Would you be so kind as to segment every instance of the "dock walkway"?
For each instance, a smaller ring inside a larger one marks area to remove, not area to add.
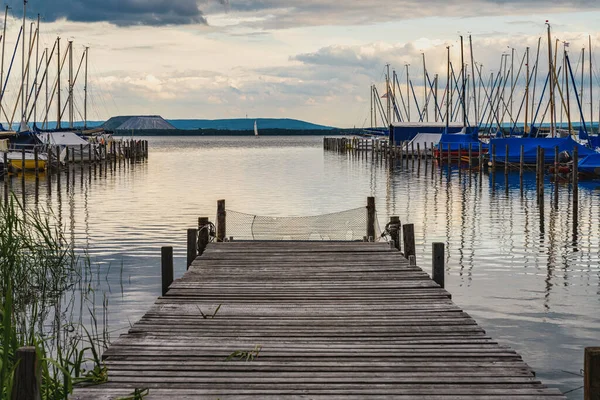
[[[182,278],[173,282],[167,294],[159,299],[145,316],[111,345],[104,355],[109,374],[109,383],[93,387],[76,389],[72,399],[112,399],[129,395],[136,389],[149,388],[149,394],[143,399],[332,399],[564,399],[559,391],[545,387],[516,352],[496,342],[467,314],[451,301],[451,296],[418,267],[410,266],[402,254],[385,243],[333,242],[254,242],[211,243]]]

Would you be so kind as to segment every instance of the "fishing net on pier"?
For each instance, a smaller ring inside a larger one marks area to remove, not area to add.
[[[227,236],[237,240],[286,240],[345,241],[362,240],[366,234],[367,214],[365,207],[324,215],[297,217],[276,217],[253,215],[230,210],[226,211]],[[380,236],[379,227],[376,223],[376,236]]]

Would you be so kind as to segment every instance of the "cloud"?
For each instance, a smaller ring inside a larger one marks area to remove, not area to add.
[[[562,0],[431,0],[425,2],[418,0],[407,0],[399,2],[391,2],[387,0],[349,0],[335,2],[328,0],[235,0],[228,5],[231,13],[240,17],[239,25],[265,29],[282,29],[306,26],[347,25],[363,25],[429,17],[465,17],[534,14],[538,15],[541,8],[546,13],[573,11],[596,10],[600,9],[600,2],[593,0],[572,0],[566,2]],[[206,11],[207,15],[223,12],[215,7],[207,4]],[[254,20],[247,20],[246,15],[258,15],[267,17]]]
[[[39,13],[46,22],[50,22],[63,19],[80,22],[93,22],[104,21],[121,26],[146,25],[154,26],[167,25],[206,24],[206,19],[196,0],[80,0],[29,0],[28,5],[28,12],[30,16]],[[22,0],[9,0],[7,4],[13,8],[13,12],[17,15],[22,11]]]

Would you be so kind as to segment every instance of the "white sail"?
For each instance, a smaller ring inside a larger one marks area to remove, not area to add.
[[[255,120],[254,126],[254,130],[255,136],[258,136],[257,121]]]

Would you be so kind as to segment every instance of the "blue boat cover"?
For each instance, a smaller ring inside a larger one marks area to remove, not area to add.
[[[450,147],[450,151],[458,151],[459,149],[468,151],[469,145],[471,145],[472,149],[478,149],[480,143],[478,139],[478,128],[468,128],[467,131],[469,133],[444,133],[441,137],[438,146],[441,146],[441,149],[445,151]],[[484,143],[482,143],[482,148],[487,150],[488,146]]]
[[[600,135],[589,135],[588,138],[588,142],[591,148],[594,149],[599,148],[600,146]]]
[[[586,156],[578,162],[578,168],[579,172],[583,172],[584,173],[600,175],[600,153],[595,153]]]
[[[521,146],[524,146],[524,164],[535,164],[537,157],[537,147],[539,146],[545,150],[544,159],[545,164],[554,163],[555,153],[555,147],[558,146],[560,152],[566,151],[570,154],[572,154],[574,147],[578,146],[578,154],[580,158],[592,154],[596,154],[594,151],[576,142],[570,137],[563,138],[508,138],[492,139],[490,142],[490,147],[495,145],[497,161],[504,162],[506,158],[506,145],[509,145],[508,163],[520,163],[520,156]]]

